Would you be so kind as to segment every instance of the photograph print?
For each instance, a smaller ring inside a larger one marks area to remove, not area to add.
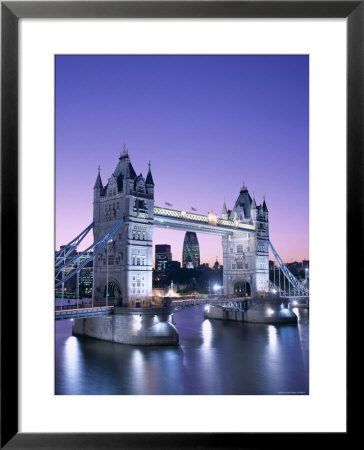
[[[55,55],[55,185],[56,189],[55,290],[55,395],[309,395],[309,55]]]

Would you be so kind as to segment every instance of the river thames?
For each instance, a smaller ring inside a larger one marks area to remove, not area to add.
[[[309,393],[308,375],[309,371],[308,362],[309,322],[307,309],[293,309],[298,317],[298,325],[267,325],[208,319],[204,319],[204,306],[199,306],[175,313],[175,323],[180,335],[180,347],[139,347],[107,342],[90,338],[72,336],[72,321],[56,321],[55,393],[59,395],[253,395],[304,395]]]

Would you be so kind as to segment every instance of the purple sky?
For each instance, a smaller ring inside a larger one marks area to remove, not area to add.
[[[135,171],[146,176],[149,159],[155,184],[155,204],[161,206],[168,201],[174,208],[190,211],[193,206],[203,215],[212,210],[220,215],[224,199],[228,208],[232,208],[244,181],[259,205],[265,194],[270,220],[270,239],[284,261],[308,259],[309,141],[309,56],[56,56],[56,246],[67,243],[92,221],[93,188],[99,164],[104,185],[114,170],[125,141]],[[202,262],[213,264],[217,256],[222,264],[221,238],[198,233]],[[155,228],[153,244],[171,244],[173,259],[181,260],[184,233]]]

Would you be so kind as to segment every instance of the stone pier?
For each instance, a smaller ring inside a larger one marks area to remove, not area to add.
[[[147,345],[151,346],[156,345],[168,345],[175,346],[179,344],[179,334],[177,329],[174,324],[173,315],[167,308],[115,308],[115,313],[111,316],[96,317],[74,320],[72,331],[74,335],[81,335],[118,343],[136,345]]]
[[[297,316],[288,306],[288,301],[278,298],[257,298],[248,300],[248,308],[245,310],[240,310],[237,308],[218,306],[213,306],[211,305],[206,309],[204,314],[206,318],[215,319],[231,320],[254,323],[279,324],[297,324]]]

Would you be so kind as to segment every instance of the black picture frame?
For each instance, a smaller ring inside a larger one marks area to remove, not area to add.
[[[16,319],[18,315],[18,239],[18,101],[18,23],[21,18],[239,18],[347,18],[347,255],[347,304],[349,298],[354,298],[355,280],[361,279],[363,263],[353,264],[357,254],[361,257],[363,248],[363,184],[361,175],[363,171],[364,126],[364,1],[258,1],[95,1],[89,2],[1,1],[1,178],[1,349],[1,448],[18,449],[104,449],[171,448],[176,449],[193,448],[271,448],[272,442],[278,440],[281,447],[296,445],[299,433],[167,433],[99,433],[18,433],[18,325]],[[326,433],[302,433],[299,437],[300,446],[308,443],[313,437],[316,446],[328,442]],[[351,431],[348,424],[347,433],[331,433],[339,444],[346,445]]]

